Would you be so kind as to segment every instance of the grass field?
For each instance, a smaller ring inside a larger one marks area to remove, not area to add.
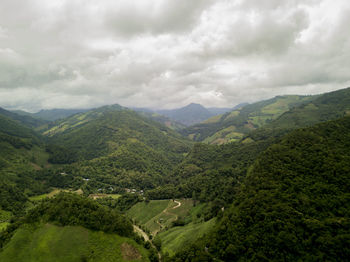
[[[145,224],[156,216],[168,207],[168,205],[173,201],[167,200],[152,200],[148,203],[144,202],[140,202],[135,205],[129,210],[128,209],[127,215],[136,221],[136,223],[143,225]]]
[[[215,219],[212,219],[206,222],[194,223],[190,223],[184,226],[180,227],[174,227],[169,229],[165,231],[160,232],[158,236],[160,237],[162,244],[162,252],[167,253],[171,256],[173,255],[183,247],[190,244],[194,243],[198,238],[202,236],[206,233],[211,229],[212,229],[215,224]]]
[[[179,205],[171,200],[153,200],[148,203],[144,202],[138,203],[131,208],[127,213],[130,218],[134,219],[136,223],[141,225],[150,231],[152,235],[156,235],[160,231],[170,227],[173,221],[174,221],[179,217],[186,217],[189,213],[193,206],[193,201],[190,199],[180,199],[181,206],[174,208]]]
[[[206,204],[199,204],[195,206],[193,204],[193,200],[189,199],[180,199],[181,206],[171,200],[153,200],[148,203],[144,202],[137,203],[127,212],[128,216],[132,218],[144,227],[150,231],[153,236],[156,235],[160,237],[162,244],[162,252],[168,252],[170,256],[171,256],[182,247],[185,245],[193,242],[211,229],[216,222],[213,220],[203,222],[200,216]],[[179,218],[186,222],[186,226],[176,227],[172,227],[172,222]]]
[[[122,196],[119,194],[90,194],[89,197],[95,200],[95,199],[100,198],[106,198],[110,197],[114,199],[117,199]]]
[[[132,240],[127,238],[121,237],[115,234],[108,234],[101,232],[91,231],[81,227],[71,227],[73,226],[62,227],[46,224],[36,228],[32,226],[26,225],[17,230],[15,234],[0,254],[0,261],[12,262],[62,262],[72,262],[91,261],[95,262],[120,261],[148,261],[148,251]]]
[[[79,189],[75,191],[66,190],[60,189],[55,189],[49,193],[35,196],[29,197],[29,200],[32,201],[39,201],[46,198],[50,198],[56,195],[61,192],[68,192],[75,193],[80,195],[84,193],[83,192],[81,189]]]

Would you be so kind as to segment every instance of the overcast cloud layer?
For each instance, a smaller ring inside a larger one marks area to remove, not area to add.
[[[251,102],[283,94],[312,94],[325,92],[349,86],[350,72],[350,1],[346,0],[154,0],[142,1],[138,0],[0,0],[0,106],[11,109],[22,109],[34,111],[44,108],[86,108],[117,103],[126,106],[161,108],[173,108],[196,102],[206,106],[227,107],[243,102]]]

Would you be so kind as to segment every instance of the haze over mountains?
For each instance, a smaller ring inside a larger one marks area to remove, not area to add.
[[[134,110],[139,112],[150,113],[155,113],[166,117],[170,120],[177,122],[183,125],[188,126],[194,124],[199,123],[213,116],[225,113],[233,109],[227,108],[206,108],[199,104],[192,103],[182,108],[167,110],[162,110],[143,108],[131,108]],[[20,111],[12,111],[20,115],[25,115],[40,119],[49,121],[53,121],[64,118],[68,117],[75,114],[88,111],[90,109],[46,109],[35,113],[31,113],[19,110]],[[164,120],[158,120],[164,123],[167,120],[163,119]],[[246,104],[245,103],[238,105],[239,107]],[[157,117],[155,114],[153,117]]]
[[[349,246],[350,216],[349,210],[350,166],[349,136],[350,88],[314,96],[279,96],[252,104],[246,104],[188,127],[178,125],[179,131],[169,124],[170,119],[155,112],[139,112],[117,105],[104,106],[80,112],[53,121],[49,121],[0,109],[0,261],[28,261],[26,253],[35,258],[44,257],[48,260],[67,261],[101,261],[112,254],[116,261],[128,261],[132,258],[144,261],[156,261],[161,257],[163,261],[231,261],[232,257],[238,260],[259,260],[267,257],[273,260],[316,260],[321,257],[326,260],[347,259],[350,254]],[[192,104],[184,108],[165,113],[178,118],[188,116],[191,120],[216,113],[197,104]],[[63,110],[55,110],[56,116],[67,112]],[[141,232],[147,239],[142,239],[137,232]]]
[[[350,261],[350,33],[350,0],[175,0],[132,1],[34,0],[0,0],[0,262],[291,262]]]

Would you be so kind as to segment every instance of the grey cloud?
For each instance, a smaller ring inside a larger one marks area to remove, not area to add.
[[[284,1],[270,0],[255,1],[217,0],[191,1],[185,0],[125,1],[105,0],[101,1],[83,0],[30,0],[26,1],[12,0],[1,0],[0,5],[0,106],[33,110],[44,108],[62,107],[69,108],[93,107],[105,104],[118,103],[127,106],[143,106],[164,108],[179,107],[191,102],[203,103],[208,106],[231,106],[246,101],[250,102],[286,93],[309,94],[346,87],[350,78],[349,68],[350,64],[350,37],[347,33],[350,23],[350,5],[348,1],[314,0],[288,0]]]
[[[214,0],[190,1],[186,0],[168,1],[156,0],[154,1],[145,1],[139,4],[136,4],[132,1],[120,1],[120,3],[115,6],[115,8],[107,11],[105,23],[115,32],[124,36],[129,36],[147,33],[155,34],[181,32],[190,30],[196,23],[199,19],[201,14]]]

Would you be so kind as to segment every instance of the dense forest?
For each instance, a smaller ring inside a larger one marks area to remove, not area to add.
[[[350,255],[350,205],[350,116],[350,88],[316,96],[281,96],[242,107],[180,131],[165,125],[163,120],[116,105],[74,112],[67,117],[51,121],[0,109],[0,243],[3,250],[15,243],[16,234],[30,225],[41,233],[43,225],[49,224],[63,228],[81,227],[91,231],[117,235],[130,239],[147,250],[147,259],[154,262],[160,258],[165,261],[345,261]],[[133,225],[148,235],[150,242],[134,233]],[[202,234],[187,234],[192,230]],[[91,254],[84,258],[88,261]]]
[[[340,261],[346,261],[350,255],[349,243],[350,215],[349,211],[350,185],[350,149],[349,139],[350,129],[350,117],[326,123],[311,128],[301,129],[291,133],[262,153],[250,168],[242,184],[236,188],[235,200],[223,214],[215,229],[204,241],[203,246],[192,247],[186,252],[177,257],[181,259],[189,256],[194,258],[202,251],[204,246],[208,247],[208,261],[214,256],[224,260],[251,261]]]

